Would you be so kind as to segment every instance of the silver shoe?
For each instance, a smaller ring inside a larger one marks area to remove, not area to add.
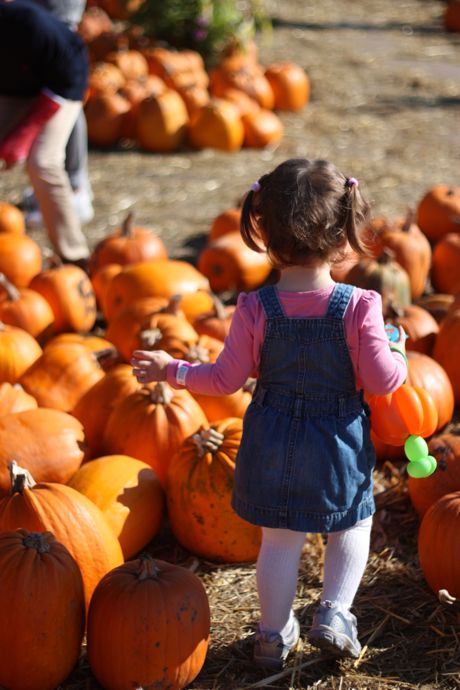
[[[264,633],[260,631],[256,632],[254,645],[253,658],[256,665],[265,668],[276,670],[282,669],[290,652],[295,650],[298,644],[300,637],[300,628],[298,620],[294,617],[293,621],[295,642],[291,645],[287,645],[283,640],[279,633]]]
[[[314,615],[312,626],[307,635],[308,640],[312,645],[317,647],[336,656],[358,658],[361,651],[361,645],[357,637],[356,617],[349,612],[344,611],[329,601],[325,601],[318,606]]]

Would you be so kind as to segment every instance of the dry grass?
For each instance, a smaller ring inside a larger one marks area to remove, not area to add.
[[[286,690],[317,689],[324,690],[451,690],[460,688],[460,628],[453,612],[440,603],[425,583],[417,558],[417,537],[419,521],[410,503],[406,486],[405,462],[387,463],[379,466],[375,473],[377,510],[374,520],[370,560],[354,606],[363,648],[360,659],[339,661],[323,656],[305,641],[282,672],[274,674],[255,668],[251,659],[251,638],[258,615],[254,564],[218,565],[198,559],[181,548],[166,528],[147,548],[156,557],[178,563],[193,570],[202,579],[208,594],[212,616],[211,640],[206,662],[198,677],[189,687],[198,690],[248,690],[253,687]],[[295,608],[303,632],[307,631],[321,588],[323,542],[315,535],[307,535],[301,564]],[[93,677],[83,653],[80,665],[61,690],[101,690]]]

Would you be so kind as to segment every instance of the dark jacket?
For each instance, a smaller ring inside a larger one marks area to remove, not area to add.
[[[86,47],[80,36],[73,31],[43,8],[28,0],[15,0],[8,2],[0,1],[0,95],[30,97],[37,95],[42,89],[47,88],[61,97],[71,100],[83,100],[88,78],[88,60]]]

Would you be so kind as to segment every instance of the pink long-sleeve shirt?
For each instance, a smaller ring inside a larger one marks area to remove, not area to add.
[[[403,383],[407,375],[407,364],[402,354],[390,350],[389,343],[384,328],[380,293],[355,287],[344,316],[345,335],[355,373],[357,389],[363,388],[370,393],[381,395],[392,392]],[[230,329],[223,350],[215,363],[192,365],[186,370],[185,387],[193,392],[212,395],[229,394],[239,389],[249,377],[257,377],[265,327],[265,314],[257,292],[239,294]],[[303,292],[277,291],[286,316],[296,318],[325,316],[334,284],[325,288]],[[175,360],[167,366],[167,380],[174,388],[183,388],[176,382],[176,375],[180,360]]]

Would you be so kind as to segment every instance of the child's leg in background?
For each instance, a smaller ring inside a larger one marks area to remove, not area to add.
[[[264,632],[279,632],[288,645],[289,637],[294,634],[292,606],[297,586],[298,573],[300,557],[305,539],[305,533],[284,529],[262,528],[262,543],[257,562],[256,575],[261,614],[259,629]]]
[[[329,601],[348,611],[352,604],[365,570],[368,561],[372,520],[372,516],[359,522],[352,527],[346,530],[329,534],[325,553],[324,572],[324,579],[322,601]]]

